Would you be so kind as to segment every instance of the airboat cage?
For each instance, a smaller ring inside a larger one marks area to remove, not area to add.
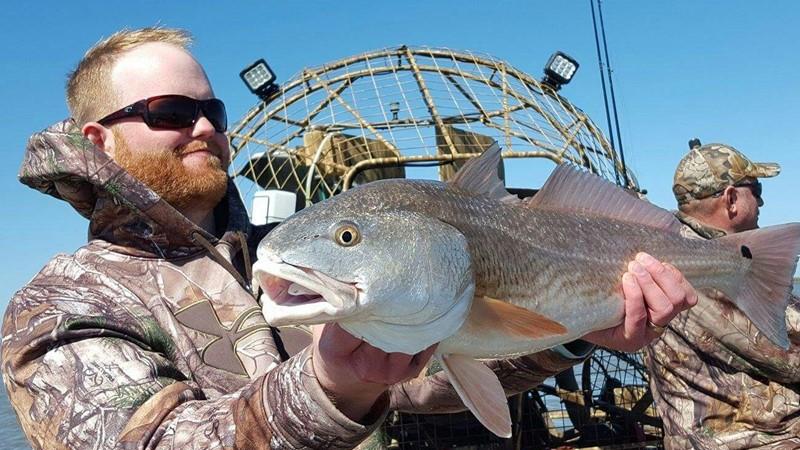
[[[446,179],[462,161],[478,154],[493,140],[503,147],[503,158],[544,158],[556,163],[569,160],[619,184],[635,187],[627,177],[616,153],[589,117],[550,88],[529,75],[487,55],[452,50],[401,46],[358,55],[302,71],[249,111],[230,133],[235,173],[254,182],[242,191],[245,196],[260,188],[292,190],[310,202],[326,198],[357,184],[377,179],[404,176],[407,168],[423,166],[441,166],[436,177]]]
[[[356,55],[300,72],[257,103],[229,133],[233,152],[233,172],[247,204],[256,192],[270,188],[298,193],[297,209],[329,197],[355,186],[385,178],[450,178],[465,160],[478,155],[495,141],[503,148],[504,167],[500,166],[502,178],[518,193],[532,195],[537,172],[541,182],[557,162],[569,161],[620,185],[638,190],[635,179],[626,171],[617,154],[590,118],[545,83],[489,55],[438,48],[400,46]],[[634,444],[623,448],[639,448],[660,437],[660,421],[654,415],[640,356],[597,352],[570,379],[550,380],[540,389],[509,399],[515,425],[511,448],[567,445]],[[400,448],[445,447],[497,448],[501,442],[466,413],[446,416],[414,416],[394,413],[384,426],[380,446]]]

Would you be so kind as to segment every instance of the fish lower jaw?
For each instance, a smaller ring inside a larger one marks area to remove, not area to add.
[[[348,316],[343,311],[324,301],[320,301],[308,303],[286,304],[279,304],[268,298],[262,297],[262,309],[265,319],[269,325],[274,326],[299,325],[310,325],[326,323],[337,320],[344,316]]]
[[[289,308],[306,307],[321,304],[327,304],[326,300],[321,296],[301,295],[286,295],[275,298],[272,297],[267,294],[262,294],[259,299],[262,305],[268,305],[273,308]]]
[[[321,295],[314,293],[292,295],[285,288],[276,293],[265,290],[260,299],[263,314],[268,323],[273,326],[279,326],[301,324],[311,325],[325,323],[346,318],[352,315],[352,308],[340,307],[334,304]]]
[[[271,260],[260,260],[254,266],[254,284],[261,288],[263,293],[260,297],[263,315],[271,326],[280,326],[298,324],[319,324],[341,319],[351,316],[358,302],[359,290],[351,284],[340,282],[315,271]]]
[[[274,305],[289,307],[325,302],[324,298],[321,294],[287,279],[268,273],[260,272],[255,275],[258,284],[261,288],[263,293],[260,299],[263,305],[267,300]]]

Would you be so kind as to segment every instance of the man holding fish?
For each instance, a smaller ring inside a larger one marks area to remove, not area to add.
[[[546,308],[540,311],[502,305],[500,295],[519,293],[512,282],[499,291],[470,275],[482,262],[467,256],[465,239],[439,234],[449,226],[445,221],[416,223],[413,214],[400,210],[388,237],[392,248],[364,253],[373,231],[357,220],[302,222],[325,230],[299,237],[324,237],[338,247],[352,249],[365,261],[388,270],[361,280],[362,268],[334,264],[330,272],[297,264],[284,269],[285,278],[259,274],[265,313],[274,323],[269,327],[250,284],[251,252],[268,230],[251,226],[235,186],[226,173],[229,161],[225,104],[216,98],[204,71],[187,49],[190,39],[186,31],[151,28],[114,33],[90,49],[70,76],[66,92],[72,117],[30,137],[19,179],[25,184],[67,202],[89,221],[89,243],[71,255],[57,255],[10,301],[3,324],[2,377],[23,429],[34,448],[351,448],[379,426],[390,407],[422,412],[463,408],[452,388],[439,377],[398,384],[416,377],[435,351],[440,355],[459,390],[485,379],[509,393],[524,390],[589,355],[593,343],[630,351],[651,341],[673,317],[696,302],[695,291],[677,270],[635,250],[596,271],[606,271],[608,284],[591,288],[611,299],[614,307],[599,320],[575,326]],[[296,323],[336,321],[343,314],[352,319],[388,292],[399,305],[384,334],[378,321],[345,320],[317,327],[312,344],[290,356],[292,327],[279,328],[277,314],[295,305],[300,313]],[[449,343],[462,325],[494,342],[508,330],[513,348],[477,364]],[[451,186],[489,204],[513,201],[466,178],[486,174],[487,162],[497,164],[496,148]],[[278,233],[259,248],[261,269],[287,263],[268,250],[288,236]],[[411,261],[402,254],[405,248],[416,249],[416,279],[393,278],[392,270]],[[558,299],[558,288],[573,294],[584,274],[576,274],[573,281],[547,286],[546,294]],[[294,234],[282,246],[282,252],[309,249]],[[503,434],[501,420],[483,417]],[[466,321],[469,314],[479,314],[488,321]],[[330,262],[323,248],[316,260]],[[532,348],[525,342],[535,338],[541,345]],[[506,282],[521,274],[503,273]],[[486,246],[496,238],[487,233]],[[475,397],[465,398],[474,408]]]
[[[714,292],[705,292],[710,298],[702,298],[696,307],[673,320],[661,338],[648,347],[646,360],[650,370],[650,379],[658,411],[664,422],[666,449],[800,449],[800,348],[796,339],[800,330],[800,311],[795,297],[785,311],[789,338],[788,345],[776,345],[739,309]],[[774,163],[754,163],[730,145],[697,143],[680,162],[675,173],[673,190],[678,203],[677,217],[683,222],[682,232],[688,237],[696,239],[714,239],[729,235],[744,234],[758,228],[759,207],[764,206],[760,179],[777,176],[781,167]],[[756,294],[768,302],[768,296],[762,287]]]

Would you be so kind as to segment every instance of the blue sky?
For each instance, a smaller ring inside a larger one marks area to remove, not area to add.
[[[556,2],[534,1],[340,1],[268,2],[263,0],[235,2],[121,2],[9,2],[0,16],[0,53],[4,58],[0,87],[4,106],[0,125],[5,142],[0,177],[5,200],[0,207],[7,226],[0,238],[4,256],[0,262],[0,310],[4,309],[9,297],[58,252],[71,252],[86,241],[87,223],[68,206],[25,187],[15,179],[29,134],[67,116],[63,92],[66,76],[86,49],[100,38],[122,28],[158,24],[189,29],[195,36],[194,54],[205,66],[217,95],[225,101],[233,124],[257,101],[237,77],[240,69],[259,57],[266,57],[282,81],[303,69],[364,51],[402,44],[440,46],[488,53],[538,77],[545,60],[555,50],[563,50],[583,63],[575,79],[562,93],[606,129],[588,0]],[[800,89],[798,83],[800,28],[800,2],[690,1],[653,2],[609,0],[603,5],[627,162],[654,203],[667,208],[674,207],[670,189],[673,171],[692,137],[734,145],[756,161],[778,161],[784,169],[779,177],[765,181],[766,204],[761,213],[761,226],[798,220],[795,195],[800,189],[800,140],[796,131],[800,117]]]

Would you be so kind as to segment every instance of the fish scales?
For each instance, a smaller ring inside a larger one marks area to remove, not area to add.
[[[728,278],[732,271],[741,269],[742,263],[728,248],[714,241],[697,242],[641,225],[595,217],[522,208],[517,205],[500,204],[439,184],[409,181],[411,189],[396,185],[374,190],[374,198],[382,198],[382,192],[397,190],[397,194],[384,197],[375,212],[385,209],[405,209],[432,216],[452,225],[466,236],[475,265],[476,284],[489,295],[503,295],[537,286],[549,277],[535,278],[538,272],[549,273],[551,279],[565,277],[570,280],[579,280],[582,286],[587,279],[595,289],[609,290],[599,286],[617,286],[626,265],[638,251],[647,251],[658,258],[675,265],[700,286]],[[702,257],[697,255],[697,247],[703,247]],[[544,269],[555,266],[562,268],[556,271]]]
[[[571,329],[579,330],[574,337],[618,323],[624,311],[620,283],[627,264],[639,251],[646,251],[662,261],[673,263],[698,288],[730,285],[731,274],[742,272],[742,262],[727,248],[713,241],[702,242],[702,258],[696,256],[699,243],[649,227],[610,219],[540,210],[495,202],[441,183],[413,180],[372,186],[369,205],[374,206],[376,214],[383,209],[403,209],[435,217],[453,226],[466,236],[472,260],[476,295],[500,299],[544,315]],[[494,345],[483,336],[472,340],[471,330],[466,328],[442,344],[445,348],[462,351],[467,347],[479,357],[509,356],[548,348],[564,337],[543,340],[534,344],[530,339],[520,339],[518,345],[508,345],[508,336],[500,336],[506,343],[503,353],[493,349],[477,350]]]

